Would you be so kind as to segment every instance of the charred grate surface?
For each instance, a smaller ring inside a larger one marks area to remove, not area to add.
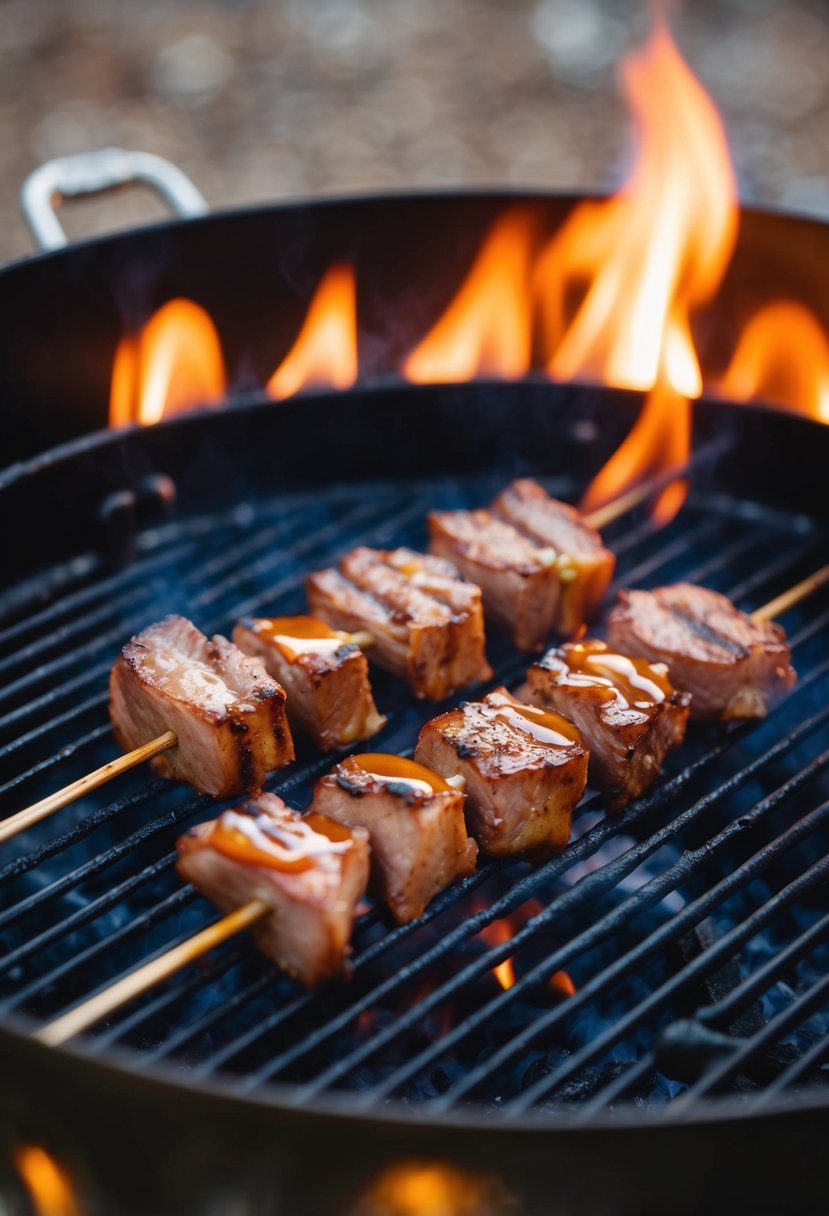
[[[789,1090],[822,1084],[829,1051],[829,916],[824,909],[829,860],[829,596],[822,592],[785,617],[800,678],[791,698],[762,724],[695,727],[653,791],[614,820],[605,819],[594,796],[584,800],[568,850],[542,866],[484,860],[474,875],[438,897],[418,924],[393,928],[376,908],[362,916],[355,931],[353,981],[306,994],[264,962],[245,938],[229,944],[128,1007],[89,1035],[93,1051],[119,1046],[191,1080],[221,1072],[247,1093],[278,1082],[281,1098],[299,1104],[340,1089],[362,1110],[396,1100],[444,1112],[467,1102],[499,1109],[507,1119],[531,1110],[585,1122],[620,1104],[661,1104],[677,1114],[715,1094],[742,1094],[748,1106],[767,1106]],[[0,618],[0,814],[9,814],[114,755],[106,714],[108,669],[118,648],[131,633],[169,611],[184,612],[206,631],[228,631],[242,613],[301,611],[303,577],[355,543],[424,546],[426,510],[488,501],[501,481],[473,477],[335,486],[143,531],[133,564],[113,574],[92,554],[81,554],[34,586],[29,602],[16,591]],[[175,877],[173,843],[183,828],[216,813],[211,800],[155,779],[143,767],[8,845],[0,872],[0,993],[3,1010],[48,1020],[215,919],[213,907]],[[605,532],[618,557],[617,585],[652,586],[682,578],[707,583],[751,610],[825,561],[825,534],[807,520],[733,498],[693,494],[673,524],[657,530],[643,513],[619,521]],[[391,724],[371,747],[406,753],[434,707],[414,702],[398,682],[377,673],[374,688]],[[293,804],[306,805],[314,780],[335,761],[300,742],[298,763],[269,785]],[[489,653],[499,682],[519,684],[527,663],[502,636],[492,635]],[[562,479],[545,483],[553,494],[573,500],[578,487]]]

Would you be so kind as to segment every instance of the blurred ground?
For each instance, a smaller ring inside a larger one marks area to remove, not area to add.
[[[293,196],[458,184],[510,183],[557,188],[606,188],[618,183],[624,158],[626,122],[613,67],[627,46],[643,38],[649,26],[648,3],[607,0],[0,0],[0,262],[31,250],[31,240],[18,214],[17,188],[28,171],[50,157],[106,145],[152,150],[183,166],[214,207]],[[744,199],[829,215],[829,7],[824,0],[688,0],[673,10],[672,25],[684,55],[712,93],[726,120]],[[77,234],[136,223],[162,213],[160,206],[139,191],[63,211],[68,231]]]

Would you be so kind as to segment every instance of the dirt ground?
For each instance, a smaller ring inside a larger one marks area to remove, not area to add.
[[[0,262],[30,252],[32,244],[18,211],[17,190],[26,173],[48,158],[109,144],[154,151],[182,165],[215,208],[267,199],[452,184],[509,183],[567,189],[608,188],[618,182],[625,162],[627,121],[614,67],[624,50],[644,37],[650,21],[647,3],[604,0],[71,0],[0,0]],[[726,121],[744,199],[829,216],[829,5],[821,0],[687,0],[670,18],[681,49],[713,95]],[[160,204],[139,190],[63,210],[72,235],[124,226],[161,214]]]

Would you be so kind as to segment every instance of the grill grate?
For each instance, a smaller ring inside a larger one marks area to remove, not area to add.
[[[124,1010],[89,1035],[93,1051],[117,1045],[195,1079],[226,1073],[246,1092],[280,1082],[282,1098],[300,1104],[338,1088],[363,1110],[394,1099],[446,1112],[463,1101],[495,1107],[511,1118],[533,1109],[586,1121],[623,1102],[659,1102],[680,1113],[714,1094],[743,1094],[747,1103],[767,1104],[789,1088],[818,1083],[829,1045],[829,921],[816,897],[829,872],[829,751],[820,748],[826,737],[829,609],[824,591],[787,617],[800,680],[789,700],[761,724],[695,728],[652,792],[614,820],[605,819],[594,796],[581,809],[570,848],[543,865],[493,860],[435,900],[418,924],[392,928],[373,908],[356,925],[353,982],[305,994],[268,966],[245,940],[228,944]],[[113,654],[127,636],[167,611],[183,611],[207,631],[228,631],[239,614],[301,610],[303,576],[354,543],[423,545],[426,509],[485,501],[498,486],[488,476],[330,487],[146,530],[133,565],[113,574],[93,555],[81,555],[48,584],[58,589],[47,602],[16,599],[0,633],[0,811],[7,814],[110,757],[106,681]],[[187,825],[215,813],[210,800],[152,778],[145,767],[29,832],[0,870],[0,993],[3,1009],[49,1020],[215,919],[212,908],[174,875],[174,837]],[[676,520],[660,531],[642,514],[615,523],[605,535],[618,557],[617,585],[652,585],[685,577],[724,591],[749,610],[819,566],[826,537],[806,519],[724,496],[692,496]],[[406,752],[434,707],[415,704],[392,679],[379,675],[375,692],[391,723],[372,747]],[[300,807],[333,761],[300,744],[298,763],[270,786]],[[498,680],[515,686],[527,664],[497,635],[489,648]],[[566,968],[576,994],[561,998],[547,981]],[[506,918],[512,935],[494,945],[480,934]],[[504,990],[492,970],[512,958],[517,979]],[[573,499],[577,487],[562,479],[546,485],[557,496]]]

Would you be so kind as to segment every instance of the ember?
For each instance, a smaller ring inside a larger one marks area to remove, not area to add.
[[[74,1191],[67,1173],[50,1154],[39,1145],[20,1146],[13,1154],[14,1164],[30,1197],[36,1216],[80,1216],[81,1210],[76,1201]]]

